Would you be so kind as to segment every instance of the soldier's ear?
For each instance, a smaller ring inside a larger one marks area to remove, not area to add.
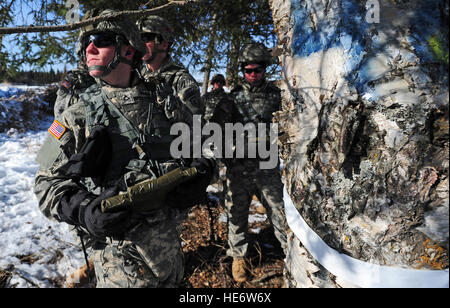
[[[159,45],[163,48],[160,48],[166,51],[169,49],[169,43],[167,41],[164,41]]]
[[[133,47],[129,46],[128,46],[125,52],[125,55],[124,56],[128,59],[132,59],[136,51]]]

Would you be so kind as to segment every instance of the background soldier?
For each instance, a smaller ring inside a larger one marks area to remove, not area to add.
[[[169,219],[168,207],[159,205],[156,200],[143,198],[140,211],[135,210],[133,201],[130,207],[119,208],[112,212],[106,212],[101,206],[112,197],[121,197],[128,194],[130,188],[144,180],[160,177],[180,165],[170,157],[168,136],[150,136],[150,130],[155,127],[154,120],[158,120],[158,127],[166,120],[164,127],[169,127],[172,120],[167,117],[163,107],[158,105],[148,87],[133,75],[132,68],[137,66],[146,49],[134,24],[125,19],[118,19],[113,21],[105,21],[82,29],[79,39],[78,51],[88,68],[89,74],[96,79],[96,84],[90,87],[80,96],[79,100],[57,116],[49,130],[50,134],[40,150],[37,160],[40,164],[35,181],[35,191],[41,211],[49,218],[73,225],[97,240],[92,252],[98,287],[177,287],[183,276],[183,260],[180,245],[173,221]],[[182,114],[173,118],[193,117],[184,110]],[[96,10],[85,15],[87,19],[100,13]],[[149,149],[156,149],[159,156],[152,156]],[[200,163],[193,161],[191,165],[201,169]],[[104,15],[115,11],[107,10],[99,15]],[[177,108],[171,113],[179,113]]]
[[[204,95],[202,99],[205,105],[205,111],[203,119],[207,122],[213,122],[219,124],[224,129],[226,123],[232,122],[233,102],[232,97],[227,93],[225,92],[223,88],[226,82],[225,77],[221,74],[215,74],[211,80],[212,90]],[[224,162],[224,159],[216,159],[217,167],[212,182],[213,186],[217,186],[218,191],[223,191],[220,195],[221,203],[224,204],[222,201],[226,188],[226,179],[225,175],[226,169]]]
[[[225,110],[219,111],[220,113],[228,111],[226,109],[227,105],[231,106],[231,100],[228,94],[224,91],[223,87],[225,86],[225,77],[221,74],[217,74],[211,79],[211,83],[213,87],[211,91],[202,96],[203,103],[205,104],[204,120],[208,122],[213,117],[216,110],[219,105],[224,104],[224,106],[220,106]],[[216,119],[217,121],[220,119]]]
[[[173,29],[165,19],[156,15],[151,15],[137,20],[137,25],[147,49],[147,52],[142,59],[144,63],[140,70],[141,75],[147,83],[158,83],[157,92],[157,98],[159,102],[163,102],[166,107],[166,112],[170,113],[174,101],[180,101],[177,105],[188,108],[187,113],[202,115],[204,107],[201,97],[199,88],[196,81],[184,67],[173,62],[170,55],[171,47],[174,41]],[[212,171],[202,177],[204,181],[196,188],[185,185],[177,189],[178,195],[183,200],[178,200],[175,195],[169,196],[169,203],[185,202],[194,203],[194,199],[201,203],[206,202],[206,188],[209,184],[212,175]],[[180,235],[183,220],[187,217],[188,209],[171,211],[176,221],[177,231]],[[204,160],[209,163],[205,168],[211,171],[214,167],[213,160]],[[203,191],[199,190],[200,186],[204,188]]]
[[[252,195],[256,194],[266,209],[273,226],[275,235],[285,251],[286,243],[286,222],[283,210],[282,187],[279,165],[273,169],[259,169],[259,159],[234,159],[227,164],[228,189],[226,201],[226,208],[228,216],[228,240],[229,248],[226,253],[233,258],[232,270],[233,278],[238,282],[246,281],[246,265],[245,258],[248,248],[248,223],[249,207]],[[236,113],[233,122],[250,123],[272,123],[273,113],[281,109],[281,101],[280,90],[272,83],[265,80],[265,69],[271,62],[271,56],[267,48],[263,44],[254,43],[245,46],[239,58],[239,63],[244,75],[243,83],[231,91],[235,104]]]
[[[165,84],[164,88],[161,87],[159,93],[159,99],[164,99],[171,94],[175,94],[181,101],[185,105],[190,109],[193,114],[203,114],[204,106],[202,102],[199,88],[196,81],[184,67],[173,62],[170,55],[171,47],[174,41],[173,29],[165,19],[158,16],[151,15],[140,19],[137,23],[141,36],[147,48],[147,53],[142,59],[144,63],[140,71],[146,81],[150,81],[153,79],[157,79]]]

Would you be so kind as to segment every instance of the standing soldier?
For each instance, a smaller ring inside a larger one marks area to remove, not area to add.
[[[232,273],[234,280],[238,282],[246,282],[246,263],[245,258],[248,248],[248,223],[249,207],[252,195],[256,194],[266,209],[273,226],[275,235],[285,251],[286,243],[286,222],[283,210],[282,185],[279,167],[279,162],[275,169],[259,169],[259,159],[243,158],[245,159],[234,159],[227,165],[228,189],[226,204],[226,208],[228,216],[228,241],[229,247],[227,254],[233,258]],[[231,91],[234,100],[237,113],[233,122],[239,122],[243,124],[254,123],[257,128],[257,123],[272,123],[273,113],[279,110],[281,106],[281,99],[280,90],[272,83],[265,80],[265,70],[271,61],[271,56],[267,48],[263,44],[253,43],[245,46],[239,58],[239,63],[244,75],[243,83]]]
[[[221,74],[217,74],[211,79],[211,83],[213,87],[211,92],[206,93],[202,98],[205,105],[205,109],[204,118],[205,121],[209,122],[214,115],[215,112],[225,112],[226,110],[220,111],[216,108],[223,104],[226,105],[221,107],[225,109],[227,105],[231,107],[231,100],[228,94],[224,91],[223,87],[225,86],[225,77]]]
[[[215,74],[211,80],[211,83],[213,87],[211,91],[202,96],[202,99],[205,105],[205,111],[203,119],[207,122],[211,122],[219,124],[224,129],[226,123],[232,122],[233,101],[230,95],[225,92],[223,88],[226,82],[225,77],[221,74]],[[225,169],[225,159],[216,159],[218,169],[217,167],[212,183],[218,182],[220,192],[220,186],[222,186],[222,197],[226,190],[226,185],[225,178],[220,176],[221,172]],[[221,185],[223,181],[225,185]]]
[[[173,29],[165,19],[156,15],[151,15],[137,21],[137,25],[147,49],[147,53],[142,59],[144,64],[140,71],[145,80],[150,81],[156,79],[165,86],[160,87],[158,93],[159,99],[165,99],[169,93],[174,93],[181,101],[185,105],[190,109],[193,114],[203,115],[204,107],[201,98],[200,91],[196,81],[184,67],[173,62],[170,55],[171,47],[174,41]]]
[[[134,24],[126,19],[117,19],[100,22],[82,29],[79,37],[78,52],[96,83],[81,94],[78,101],[59,114],[49,129],[49,135],[37,157],[40,166],[35,179],[35,191],[42,213],[50,219],[68,223],[96,240],[92,257],[96,273],[97,287],[177,287],[183,277],[183,257],[174,224],[163,201],[148,197],[132,190],[135,184],[162,178],[173,170],[181,170],[179,162],[170,156],[168,136],[154,136],[150,132],[155,130],[154,120],[158,119],[158,125],[165,121],[165,126],[170,126],[172,119],[167,118],[164,108],[158,105],[148,85],[140,81],[133,73],[146,49]],[[111,200],[127,200],[131,201],[109,211],[105,205],[111,204]],[[86,14],[86,18],[107,15],[116,11],[108,10],[101,12],[95,10]],[[202,159],[190,161],[188,166],[195,166],[201,172]],[[182,117],[193,117],[184,110],[183,114],[174,116],[178,121]],[[196,182],[199,178],[193,173],[189,180]],[[171,115],[178,113],[176,105]],[[153,156],[152,150],[157,150],[158,156]]]
[[[195,115],[202,115],[204,110],[204,106],[201,99],[200,90],[196,81],[184,67],[174,63],[170,55],[171,48],[174,41],[173,29],[165,19],[159,16],[151,15],[142,18],[137,21],[137,25],[143,40],[146,46],[147,52],[142,59],[143,65],[140,70],[141,77],[148,83],[158,83],[157,92],[157,100],[161,102],[165,101],[166,112],[170,113],[173,104],[171,102],[179,100],[181,105],[187,107],[188,111]],[[209,183],[212,173],[203,176],[204,181],[199,185],[205,189],[197,195],[193,194],[189,187],[182,187],[178,190],[180,196],[184,195],[184,200],[189,200],[190,204],[195,200],[199,200],[198,204],[206,201],[206,188]],[[181,209],[172,211],[176,221],[177,233],[181,234],[182,221],[187,217],[188,209]],[[169,197],[169,202],[172,203],[180,202],[176,198]]]

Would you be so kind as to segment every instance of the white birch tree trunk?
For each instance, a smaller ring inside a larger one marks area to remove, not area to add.
[[[283,109],[276,117],[282,132],[280,154],[284,162],[285,187],[297,210],[307,224],[328,246],[341,253],[364,262],[395,268],[441,271],[448,268],[449,157],[448,90],[448,1],[338,0],[270,0],[279,43],[278,54],[283,67],[284,89]],[[290,287],[345,287],[362,285],[333,274],[340,271],[335,268],[326,268],[316,260],[295,234],[291,234],[286,262],[286,280]]]

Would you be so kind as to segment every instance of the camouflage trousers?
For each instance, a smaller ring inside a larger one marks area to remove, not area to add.
[[[93,258],[98,288],[165,288],[178,287],[183,278],[184,268],[184,262],[178,235],[173,221],[169,220],[155,221],[149,220],[134,228],[132,232],[126,236],[127,240],[111,240],[104,244],[102,248],[94,251]]]
[[[255,193],[266,209],[268,217],[271,222],[274,229],[274,233],[284,251],[286,247],[286,235],[287,225],[284,211],[283,190],[279,168],[260,170],[258,162],[245,160],[227,165],[227,191],[225,201],[225,205],[228,218],[228,246],[227,255],[233,257],[241,257],[246,256],[248,248],[248,224],[249,208],[253,195]]]

